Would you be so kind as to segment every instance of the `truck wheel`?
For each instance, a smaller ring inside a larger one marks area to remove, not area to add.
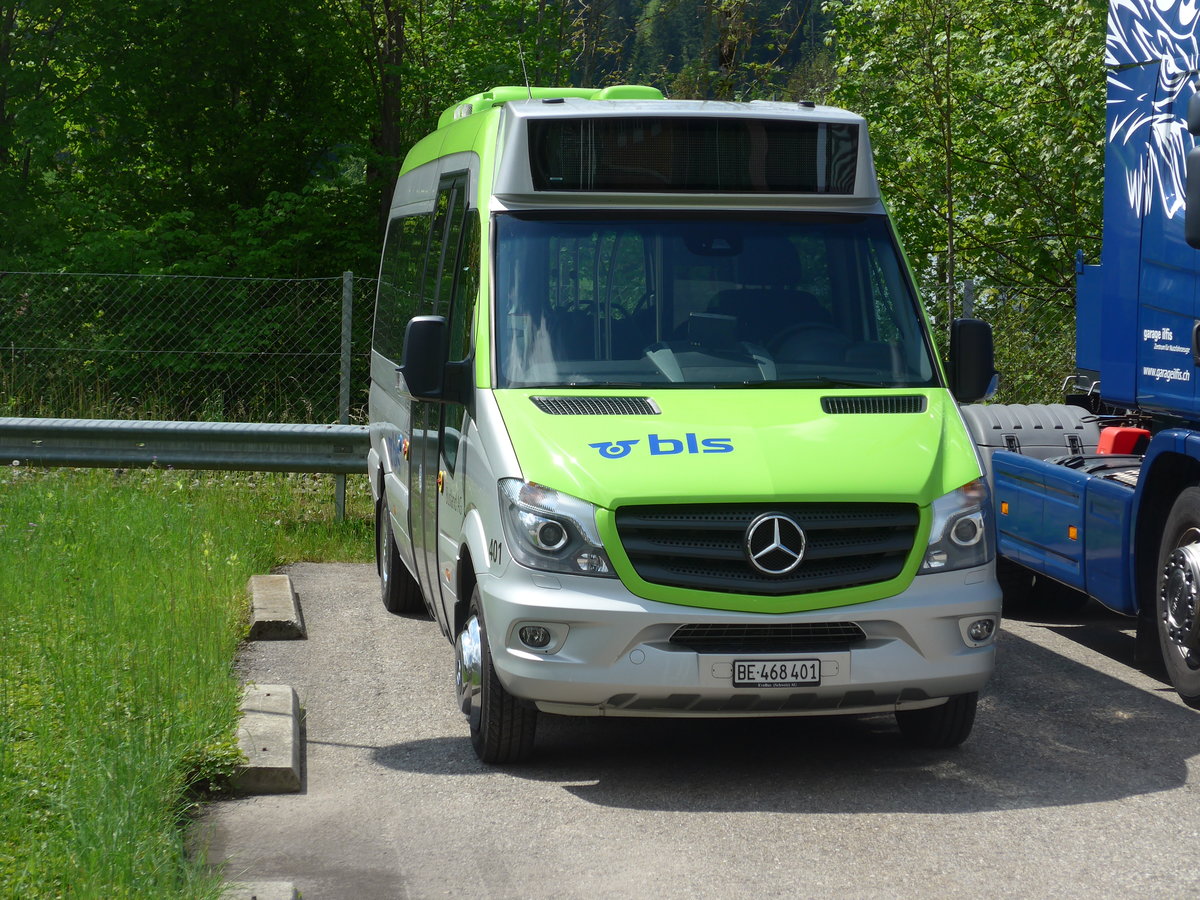
[[[1163,660],[1170,680],[1185,703],[1194,708],[1200,708],[1200,586],[1200,488],[1190,486],[1178,495],[1167,520],[1159,550],[1155,616]]]
[[[467,619],[456,641],[456,691],[461,709],[467,715],[472,743],[477,756],[484,763],[514,763],[524,761],[532,752],[537,722],[537,710],[509,694],[495,673],[485,624],[480,612],[479,588],[476,584],[472,592]]]
[[[394,614],[417,613],[425,610],[418,583],[405,566],[399,554],[392,531],[385,501],[381,499],[376,505],[376,558],[381,587],[381,595],[385,609]]]
[[[939,706],[921,709],[897,711],[895,716],[902,735],[912,745],[925,748],[944,749],[958,746],[968,737],[973,727],[976,713],[978,693],[951,696],[945,703]]]

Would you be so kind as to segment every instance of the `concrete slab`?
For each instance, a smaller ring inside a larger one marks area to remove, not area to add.
[[[222,900],[298,900],[299,894],[293,883],[289,882],[231,882],[225,888],[222,894]]]
[[[234,781],[234,788],[242,793],[265,794],[298,792],[301,788],[301,760],[299,704],[295,691],[287,685],[247,685],[242,704],[242,718],[238,729],[239,745],[248,762]]]
[[[302,615],[290,577],[286,575],[255,575],[250,578],[247,589],[251,600],[251,623],[249,640],[284,640],[303,639],[307,637]]]

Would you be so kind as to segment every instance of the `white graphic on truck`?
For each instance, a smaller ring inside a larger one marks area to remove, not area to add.
[[[1184,157],[1194,143],[1183,118],[1174,111],[1181,92],[1190,84],[1189,71],[1195,72],[1200,56],[1195,30],[1198,18],[1197,3],[1183,3],[1170,8],[1155,0],[1121,0],[1110,17],[1106,53],[1110,87],[1108,104],[1112,122],[1107,141],[1147,145],[1149,151],[1125,173],[1127,198],[1132,210],[1141,217],[1149,213],[1157,198],[1169,219],[1183,210],[1185,201]],[[1160,59],[1157,95],[1148,112],[1143,104],[1144,98],[1123,81],[1121,67],[1144,63]]]
[[[1172,369],[1158,368],[1151,366],[1144,366],[1142,370],[1142,375],[1154,378],[1156,381],[1179,382],[1189,382],[1191,379],[1191,372],[1177,367]]]
[[[1179,353],[1190,353],[1192,348],[1174,342],[1176,338],[1172,329],[1168,327],[1157,329],[1148,328],[1143,330],[1143,341],[1151,343],[1151,348],[1156,351]]]

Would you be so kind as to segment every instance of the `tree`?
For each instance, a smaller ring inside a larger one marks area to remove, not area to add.
[[[463,97],[498,84],[599,85],[620,81],[656,82],[674,96],[740,98],[788,96],[803,47],[812,48],[822,17],[813,0],[520,0],[200,0],[194,2],[105,0],[0,0],[0,234],[0,267],[212,274],[303,275],[372,270],[396,171],[408,147],[435,126],[439,113]]]
[[[67,8],[55,3],[8,0],[0,5],[0,232],[10,236],[11,246],[27,252],[38,246],[42,234],[54,227],[53,216],[45,205],[52,191],[39,174],[53,163],[64,142],[64,129],[56,113],[61,97],[71,92],[72,49],[65,26],[69,18]]]
[[[0,157],[6,193],[23,216],[12,224],[13,243],[0,249],[0,264],[61,268],[69,259],[76,268],[237,272],[243,245],[257,236],[243,232],[246,210],[279,206],[282,197],[298,220],[292,230],[313,234],[341,198],[337,187],[361,182],[361,111],[369,92],[348,75],[346,31],[335,27],[330,3],[295,4],[282,0],[123,3],[115,0],[82,0],[73,4],[15,3],[3,10],[5,32],[0,37]],[[310,247],[306,256],[277,259],[270,274],[289,274],[316,255]]]
[[[1101,223],[1104,88],[1103,59],[1106,8],[1102,0],[1028,0],[1018,3],[967,4],[961,0],[832,0],[825,5],[834,23],[830,36],[839,58],[834,100],[867,116],[881,182],[920,280],[953,307],[955,282],[966,275],[982,279],[985,285],[1040,289],[1069,302],[1076,248],[1096,256]]]
[[[811,0],[651,0],[638,15],[623,75],[629,81],[646,81],[661,86],[671,97],[713,99],[786,99],[792,97],[798,84],[793,76],[825,30],[819,5]]]

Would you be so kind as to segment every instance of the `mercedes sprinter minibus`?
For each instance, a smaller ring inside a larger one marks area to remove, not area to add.
[[[601,89],[497,88],[457,103],[408,155],[396,184],[380,270],[371,361],[369,474],[377,508],[378,564],[384,604],[392,612],[428,612],[454,647],[456,692],[477,753],[486,762],[513,762],[530,754],[539,715],[732,717],[892,713],[905,737],[924,746],[954,747],[971,732],[978,693],[992,673],[1001,607],[987,489],[956,403],[982,398],[993,381],[990,329],[974,319],[953,322],[949,365],[943,368],[876,180],[865,121],[847,111],[805,103],[668,101],[650,87],[622,86]]]

